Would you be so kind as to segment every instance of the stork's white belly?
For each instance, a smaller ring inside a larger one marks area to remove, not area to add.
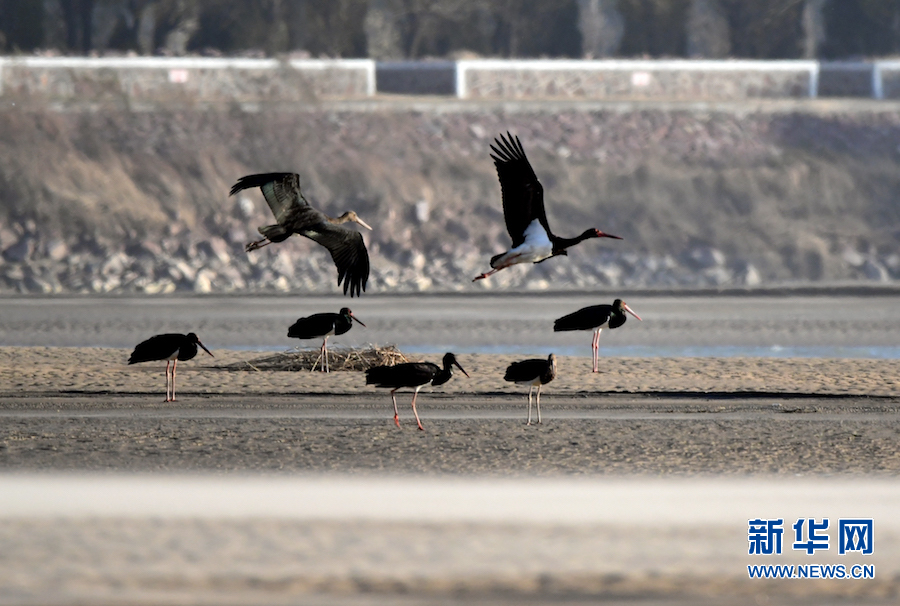
[[[506,252],[492,263],[492,267],[497,268],[520,263],[536,263],[552,256],[552,243],[539,220],[534,219],[524,231],[525,241],[520,245]]]

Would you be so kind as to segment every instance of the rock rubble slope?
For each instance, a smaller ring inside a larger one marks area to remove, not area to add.
[[[887,282],[900,279],[900,203],[900,114],[887,105],[811,102],[787,105],[533,104],[436,104],[394,102],[265,110],[195,109],[132,112],[4,108],[0,117],[0,293],[338,292],[333,265],[325,252],[299,238],[249,254],[242,249],[272,217],[256,190],[228,198],[229,187],[239,176],[259,171],[297,171],[309,200],[333,216],[351,208],[376,229],[365,235],[373,261],[369,291],[466,291],[474,289],[588,289],[594,287],[721,287],[846,281]],[[471,281],[509,242],[503,226],[499,187],[488,150],[493,137],[506,130],[519,135],[545,190],[550,220],[558,235],[575,234],[592,225],[624,237],[624,242],[591,242],[563,257],[529,268],[512,268],[474,286]]]

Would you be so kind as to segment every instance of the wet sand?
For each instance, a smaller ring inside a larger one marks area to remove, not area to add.
[[[522,356],[459,355],[471,378],[457,376],[444,386],[419,393],[419,409],[426,431],[416,431],[407,393],[399,396],[402,429],[394,428],[389,393],[365,386],[363,374],[234,370],[232,364],[252,361],[256,352],[221,350],[179,365],[177,403],[163,403],[164,364],[125,365],[128,349],[0,348],[0,588],[0,604],[340,604],[695,603],[892,603],[900,589],[900,528],[891,513],[900,509],[900,393],[900,361],[745,358],[617,358],[592,375],[589,356],[560,358],[560,377],[543,391],[541,426],[525,426],[525,389],[501,381],[505,365]],[[873,516],[877,527],[875,556],[841,557],[833,549],[811,558],[797,552],[761,559],[747,556],[747,519],[752,517]],[[752,564],[875,564],[875,580],[750,580],[745,566]]]
[[[69,297],[0,299],[0,344],[20,346],[131,347],[152,334],[196,331],[207,346],[217,349],[260,349],[280,351],[298,345],[314,347],[318,344],[286,338],[287,328],[299,317],[323,311],[335,312],[347,304],[365,324],[329,341],[347,347],[395,344],[405,351],[441,354],[446,351],[470,353],[590,355],[590,332],[552,332],[553,320],[570,311],[622,297],[644,319],[641,323],[632,318],[620,329],[603,331],[599,344],[602,357],[753,356],[863,358],[900,358],[900,310],[895,292],[862,296],[841,291],[815,296],[794,296],[787,291],[765,296],[750,295],[718,296],[714,294],[673,297],[634,292],[564,293],[484,293],[469,295],[370,295],[350,301],[338,296],[157,297]]]

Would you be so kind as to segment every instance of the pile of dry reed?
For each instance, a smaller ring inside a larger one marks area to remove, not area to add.
[[[364,371],[372,367],[383,365],[394,365],[415,360],[408,357],[393,345],[383,347],[373,346],[366,348],[328,349],[328,364],[331,371]],[[292,350],[231,364],[226,367],[231,370],[282,371],[295,371],[319,369],[323,363],[320,349],[312,350]]]

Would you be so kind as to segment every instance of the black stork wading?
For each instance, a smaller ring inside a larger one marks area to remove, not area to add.
[[[490,146],[500,182],[504,217],[508,232],[512,239],[512,246],[508,251],[494,256],[490,262],[491,270],[476,277],[473,281],[486,278],[498,271],[519,263],[539,263],[554,256],[567,254],[567,249],[587,239],[594,238],[621,238],[592,228],[573,238],[562,238],[552,233],[547,220],[543,197],[543,188],[529,162],[518,138],[507,133],[506,138],[502,135]]]
[[[555,354],[550,354],[547,359],[530,359],[513,363],[507,368],[504,378],[507,381],[529,385],[528,402],[528,411],[527,424],[531,426],[532,394],[537,385],[537,423],[542,424],[540,409],[540,397],[542,386],[552,381],[557,376],[557,360]]]
[[[612,305],[604,304],[586,307],[555,320],[554,325],[554,332],[585,330],[595,330],[592,342],[592,354],[593,372],[599,372],[599,361],[598,346],[600,334],[603,328],[615,329],[623,325],[627,318],[625,311],[641,321],[640,317],[621,299],[616,299]]]
[[[362,326],[367,326],[353,315],[349,308],[344,307],[337,313],[320,313],[300,318],[289,328],[287,336],[291,338],[308,339],[323,338],[319,359],[323,360],[321,370],[329,373],[327,354],[327,340],[330,335],[342,335],[350,330],[354,320]],[[315,370],[318,359],[311,370]]]
[[[128,365],[142,362],[166,360],[166,402],[175,402],[175,380],[177,361],[185,361],[194,358],[198,352],[198,346],[211,356],[214,356],[200,341],[195,333],[182,334],[174,333],[167,333],[154,336],[138,344],[128,359]],[[169,370],[171,362],[171,398],[170,389]]]
[[[337,218],[333,218],[310,206],[302,194],[299,184],[299,175],[295,173],[267,173],[244,176],[231,187],[230,196],[246,189],[259,187],[277,222],[275,225],[262,226],[257,229],[264,237],[260,240],[249,243],[245,248],[249,252],[275,242],[282,242],[295,233],[313,240],[328,249],[338,272],[338,286],[343,282],[343,293],[358,296],[365,291],[369,273],[369,257],[361,234],[342,225],[351,221],[371,230],[370,226],[360,219],[354,211],[348,211]]]
[[[429,362],[403,363],[391,366],[380,366],[371,368],[366,371],[366,384],[372,384],[378,387],[391,388],[391,396],[395,414],[394,419],[395,424],[400,427],[399,417],[395,393],[399,388],[415,388],[414,395],[412,401],[412,407],[419,430],[424,430],[417,413],[416,404],[416,399],[419,389],[430,382],[434,386],[438,386],[448,382],[452,375],[452,366],[456,366],[465,376],[469,377],[468,373],[459,364],[454,354],[447,352],[443,358],[443,368]]]

